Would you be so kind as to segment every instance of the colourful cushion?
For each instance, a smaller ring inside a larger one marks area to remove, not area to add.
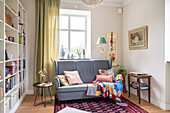
[[[83,83],[79,75],[78,71],[64,71],[66,77],[70,85],[77,84],[83,84]]]
[[[66,86],[70,85],[69,84],[65,76],[66,75],[57,75],[57,76],[59,79],[62,85]]]
[[[112,84],[113,80],[112,78],[113,78],[112,74],[111,76],[103,75],[96,75],[96,80],[95,81],[107,82],[111,82]]]
[[[114,69],[112,68],[107,70],[99,69],[99,74],[102,75],[113,76],[113,83],[115,81],[114,74]]]

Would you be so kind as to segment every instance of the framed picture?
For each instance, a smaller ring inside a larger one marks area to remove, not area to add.
[[[143,49],[147,49],[148,47],[148,27],[146,26],[141,27],[136,29],[131,30],[128,32],[129,38],[129,49],[132,50]]]
[[[106,43],[107,41],[106,48],[106,59],[109,60],[111,59],[112,61],[112,66],[117,66],[118,65],[117,52],[117,33],[110,32],[112,33],[106,33]]]

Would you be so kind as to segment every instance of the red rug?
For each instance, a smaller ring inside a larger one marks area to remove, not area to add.
[[[100,113],[149,113],[143,109],[130,101],[125,98],[122,99],[122,102],[128,104],[127,108],[122,106],[116,105],[114,101],[110,99],[99,98],[89,99],[78,100],[74,100],[62,102],[61,103],[59,107],[58,102],[57,96],[55,99],[55,109],[54,113],[56,113],[67,106],[82,110],[95,113],[99,112]]]

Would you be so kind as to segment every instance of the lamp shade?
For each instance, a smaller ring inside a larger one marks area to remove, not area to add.
[[[97,41],[97,44],[106,44],[106,41],[104,37],[99,37]]]

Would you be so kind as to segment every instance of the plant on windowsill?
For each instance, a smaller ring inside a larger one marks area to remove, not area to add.
[[[79,60],[81,57],[82,50],[81,49],[77,49],[76,52],[78,56]]]
[[[85,51],[85,49],[83,49],[83,58],[86,58]]]

